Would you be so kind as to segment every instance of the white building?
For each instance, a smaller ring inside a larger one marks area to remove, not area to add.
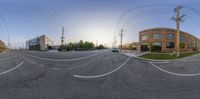
[[[33,50],[40,50],[44,51],[47,50],[52,49],[53,43],[53,41],[49,39],[46,35],[42,35],[36,38],[34,38],[30,40],[26,41],[26,49]]]

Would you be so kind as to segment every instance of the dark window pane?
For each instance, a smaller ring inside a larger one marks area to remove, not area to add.
[[[174,35],[175,34],[169,33],[167,34],[166,35],[166,39],[174,39],[175,38]]]
[[[161,39],[162,35],[160,33],[157,33],[153,34],[153,39]]]
[[[166,48],[174,48],[175,44],[174,42],[167,42],[166,44]]]

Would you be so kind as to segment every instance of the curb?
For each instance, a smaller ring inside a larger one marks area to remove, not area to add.
[[[134,57],[140,60],[142,60],[152,62],[165,62],[176,61],[177,59],[166,60],[162,60],[150,59],[138,57]]]
[[[163,60],[149,59],[140,57],[138,57],[142,55],[136,56],[137,57],[127,55],[121,52],[120,53],[124,55],[132,58],[133,57],[138,59],[141,60],[152,62],[164,62],[177,61],[181,60],[195,56],[200,55],[200,52],[199,54],[195,54],[190,56],[179,58],[167,60]]]
[[[188,58],[195,56],[200,55],[200,52],[199,54],[195,54],[190,56],[179,58],[167,60],[162,60],[150,59],[138,57],[135,58],[142,60],[156,62],[167,62],[174,61],[178,61]]]
[[[9,52],[9,48],[8,50],[6,50],[1,53],[0,54],[1,55],[5,54]]]

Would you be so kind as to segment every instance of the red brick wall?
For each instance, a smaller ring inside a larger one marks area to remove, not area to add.
[[[171,39],[166,39],[166,34],[168,33],[172,33],[174,34],[174,38],[176,38],[177,34],[176,36],[176,31],[175,29],[163,28],[153,28],[155,29],[151,29],[145,30],[140,32],[139,35],[140,37],[139,38],[140,44],[143,43],[161,42],[162,42],[162,52],[173,52],[174,49],[176,52],[176,48],[177,44],[176,39],[170,40]],[[193,51],[193,48],[188,48],[189,44],[188,40],[190,37],[192,41],[196,41],[198,43],[197,46],[197,50],[200,50],[200,40],[194,36],[186,32],[181,31],[181,33],[185,34],[184,35],[185,41],[185,48],[181,49],[182,53],[184,51]],[[157,31],[162,34],[162,39],[159,39],[157,40],[152,37],[155,32],[156,34],[156,30]],[[166,43],[167,41],[174,42],[175,44],[175,48],[166,48]],[[141,37],[144,35],[148,35],[148,39],[146,41],[142,41]],[[166,30],[170,30],[169,32]],[[150,46],[147,47],[150,48]],[[158,31],[159,30],[161,31]],[[172,32],[173,31],[175,32]]]

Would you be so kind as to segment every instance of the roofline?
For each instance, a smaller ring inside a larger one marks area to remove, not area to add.
[[[140,31],[139,30],[139,34],[144,31],[146,31],[156,29],[166,29],[175,30],[175,31],[177,30],[173,28],[169,28],[160,27],[156,28],[151,28]],[[200,40],[200,38],[197,37],[193,35],[188,32],[187,32],[180,30],[180,32],[182,32],[192,36]]]

